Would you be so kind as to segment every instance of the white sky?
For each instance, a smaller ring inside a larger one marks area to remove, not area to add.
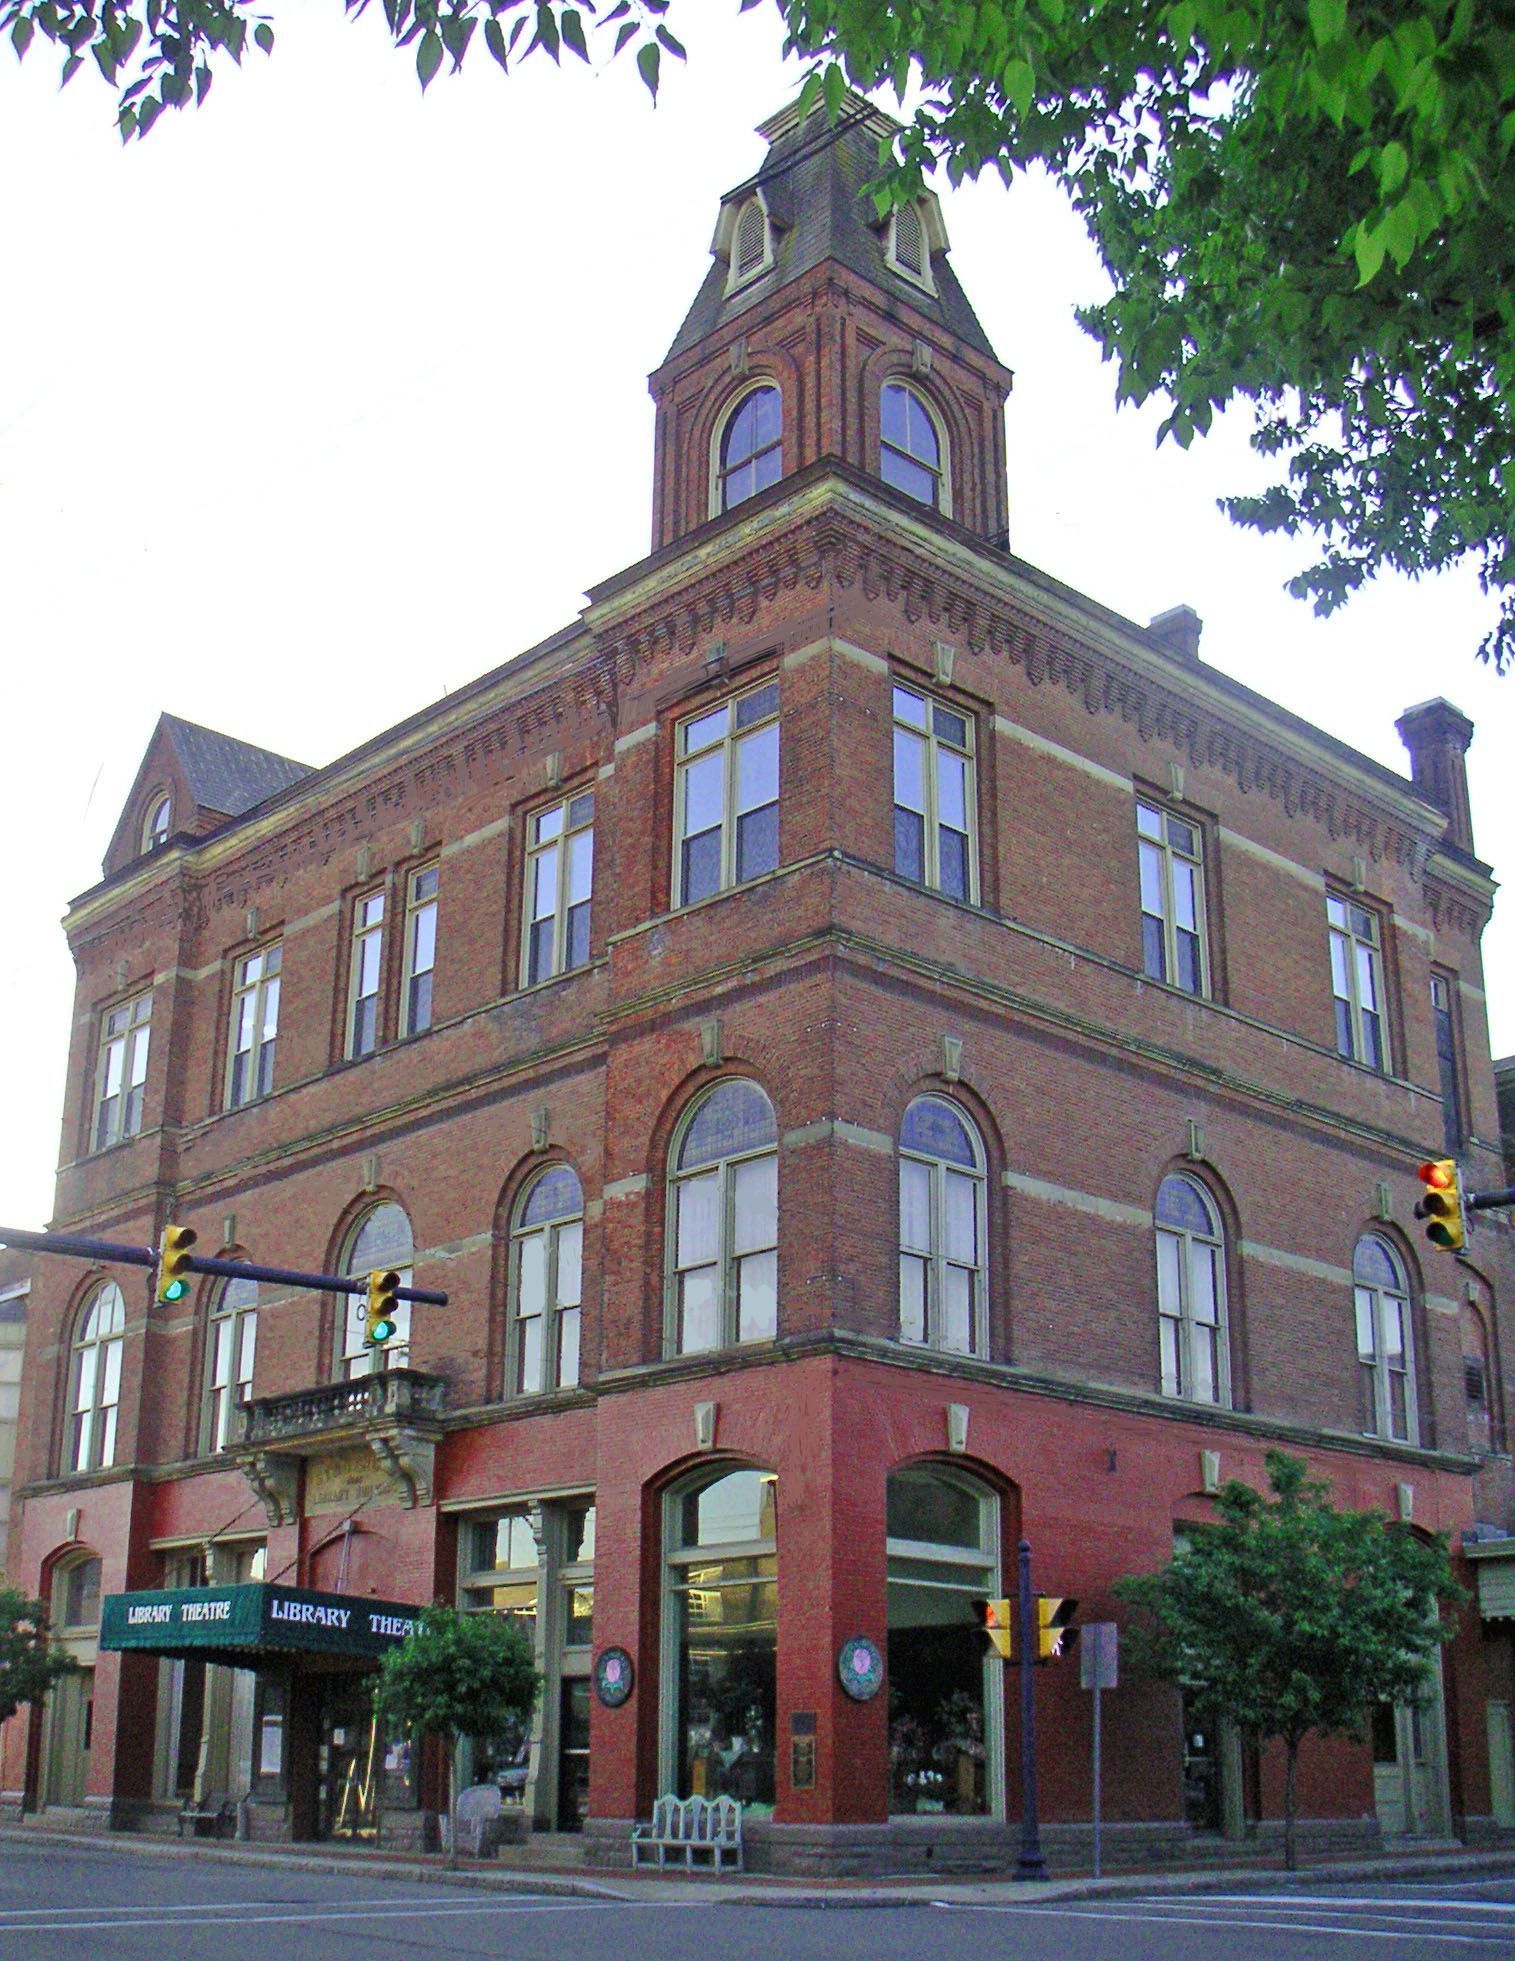
[[[37,1227],[50,1213],[73,976],[58,918],[93,881],[160,708],[319,765],[573,619],[585,589],[649,549],[652,411],[646,388],[703,276],[719,197],[761,161],[754,126],[793,94],[799,71],[780,68],[778,15],[688,0],[675,24],[691,49],[654,110],[628,62],[600,74],[536,59],[507,80],[480,49],[467,78],[440,77],[422,101],[409,58],[388,48],[380,11],[353,25],[332,1],[276,10],[277,53],[219,75],[205,109],[166,117],[146,142],[121,149],[110,94],[87,71],[60,97],[54,64],[0,57],[0,179],[9,189],[0,265],[0,664],[12,857],[9,955],[0,966],[0,1223]],[[1392,723],[1407,704],[1445,692],[1479,724],[1470,761],[1477,845],[1496,868],[1515,859],[1515,793],[1507,779],[1515,689],[1472,659],[1493,612],[1471,576],[1382,585],[1323,623],[1281,590],[1301,550],[1234,530],[1213,500],[1259,481],[1240,421],[1185,454],[1153,448],[1156,414],[1113,411],[1113,378],[1071,316],[1101,285],[1080,228],[1050,191],[988,182],[943,195],[957,272],[1017,386],[1009,407],[1012,543],[1016,552],[1135,619],[1187,602],[1205,619],[1204,658],[1400,771],[1409,767]],[[1515,1050],[1515,901],[1485,939],[1495,1053]]]

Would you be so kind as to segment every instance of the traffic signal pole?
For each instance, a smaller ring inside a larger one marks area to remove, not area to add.
[[[1018,1544],[1018,1617],[1020,1638],[1018,1655],[1021,1695],[1021,1735],[1020,1739],[1022,1802],[1020,1850],[1014,1877],[1016,1881],[1044,1881],[1048,1875],[1039,1837],[1034,1718],[1034,1671],[1037,1643],[1037,1624],[1031,1584],[1031,1546],[1024,1538]]]

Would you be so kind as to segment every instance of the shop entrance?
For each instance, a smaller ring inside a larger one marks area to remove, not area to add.
[[[318,1832],[323,1839],[372,1840],[377,1837],[384,1764],[379,1731],[372,1711],[372,1677],[333,1676],[323,1684],[318,1749]]]
[[[82,1669],[59,1678],[51,1694],[47,1751],[46,1804],[57,1806],[76,1806],[84,1803],[90,1759],[94,1669]]]
[[[581,1678],[564,1680],[561,1685],[559,1720],[559,1762],[557,1828],[561,1831],[580,1831],[588,1808],[590,1744],[590,1681]]]

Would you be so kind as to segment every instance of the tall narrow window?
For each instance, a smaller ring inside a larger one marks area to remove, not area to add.
[[[1149,976],[1197,995],[1207,993],[1205,946],[1202,835],[1198,826],[1141,799],[1136,805],[1139,855],[1144,970]]]
[[[928,291],[935,291],[931,271],[929,246],[926,228],[919,205],[911,203],[897,207],[891,215],[888,237],[887,260],[891,267]]]
[[[402,986],[401,1034],[405,1038],[426,1032],[432,1025],[439,872],[435,864],[413,870],[408,877]]]
[[[911,387],[892,381],[883,387],[880,400],[880,473],[884,481],[933,509],[947,509],[941,438],[934,418],[921,397]]]
[[[735,1079],[720,1083],[699,1102],[678,1145],[671,1206],[671,1347],[678,1353],[702,1352],[737,1343],[773,1339],[777,1322],[777,1132],[771,1103],[756,1083]]]
[[[172,811],[171,799],[166,795],[159,795],[150,805],[144,820],[142,838],[142,848],[145,853],[161,848],[167,842],[170,834]]]
[[[349,978],[349,1007],[346,1052],[350,1058],[371,1054],[378,1045],[380,1029],[380,994],[385,906],[385,892],[378,890],[359,897],[354,903]]]
[[[940,890],[950,896],[972,902],[976,889],[972,724],[966,716],[908,688],[893,688],[894,810],[895,872]]]
[[[957,1106],[941,1098],[926,1095],[912,1102],[905,1114],[900,1141],[900,1339],[962,1354],[986,1353],[984,1228],[985,1194],[984,1153],[977,1132]]]
[[[1388,1069],[1388,1051],[1384,1018],[1380,920],[1375,912],[1336,895],[1329,895],[1327,903],[1337,1048],[1342,1056],[1381,1071]]]
[[[74,1341],[71,1370],[71,1417],[67,1470],[79,1472],[108,1467],[115,1462],[125,1317],[124,1300],[115,1282],[105,1282],[90,1297],[81,1312]]]
[[[1457,1156],[1465,1141],[1459,1045],[1456,1012],[1456,981],[1448,974],[1434,970],[1431,977],[1431,997],[1441,1099],[1444,1148],[1448,1155]]]
[[[1418,1441],[1409,1322],[1409,1293],[1403,1267],[1387,1241],[1371,1233],[1358,1240],[1353,1261],[1355,1311],[1361,1397],[1361,1420],[1364,1433],[1406,1442]]]
[[[234,1108],[268,1094],[273,1086],[277,1036],[282,948],[277,942],[239,960],[235,968],[229,1049],[227,1105]]]
[[[686,905],[776,869],[778,863],[779,725],[779,689],[776,680],[679,724],[677,743],[677,904]]]
[[[766,209],[759,196],[754,195],[742,206],[733,230],[728,291],[755,277],[772,263],[769,222]]]
[[[102,1026],[98,1071],[94,1147],[97,1151],[138,1134],[141,1130],[150,1037],[151,993],[145,994],[106,1012]]]
[[[409,1219],[401,1206],[387,1201],[372,1208],[356,1226],[339,1271],[358,1279],[373,1271],[396,1270],[403,1287],[412,1285],[413,1238]],[[378,1351],[364,1346],[365,1302],[360,1294],[338,1296],[341,1337],[338,1350],[342,1375],[350,1379],[409,1365],[411,1303],[402,1300],[395,1305],[396,1334]]]
[[[782,398],[777,387],[765,383],[743,395],[723,425],[718,451],[718,511],[730,510],[779,480],[782,473]]]
[[[255,1355],[258,1289],[255,1281],[239,1278],[226,1281],[212,1302],[207,1330],[205,1411],[201,1451],[208,1455],[224,1448],[234,1440],[234,1417],[237,1405],[251,1397]]]
[[[515,1315],[514,1342],[514,1388],[521,1395],[576,1384],[579,1379],[583,1220],[583,1198],[579,1180],[570,1167],[560,1164],[549,1169],[531,1183],[519,1206],[510,1254]]]
[[[536,813],[530,820],[527,862],[527,924],[523,965],[523,984],[531,985],[587,964],[589,957],[593,856],[594,793],[585,792]]]
[[[1230,1399],[1226,1327],[1224,1239],[1220,1220],[1210,1196],[1195,1179],[1174,1175],[1163,1180],[1156,1204],[1156,1249],[1162,1393],[1226,1405]]]

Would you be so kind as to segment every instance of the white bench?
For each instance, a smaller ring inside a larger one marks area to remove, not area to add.
[[[655,1802],[651,1820],[634,1825],[631,1836],[634,1868],[653,1859],[660,1870],[670,1863],[680,1863],[692,1871],[708,1865],[709,1870],[743,1869],[742,1805],[727,1795],[712,1799],[696,1796],[684,1800],[668,1793]]]

